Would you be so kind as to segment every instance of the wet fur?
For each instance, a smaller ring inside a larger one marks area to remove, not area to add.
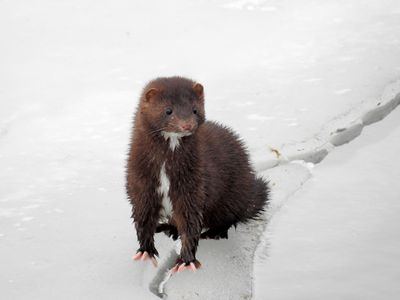
[[[268,187],[266,182],[256,177],[250,165],[247,151],[239,137],[230,129],[214,122],[205,121],[204,104],[204,95],[193,88],[196,82],[180,77],[154,79],[144,89],[135,117],[134,126],[127,167],[127,194],[133,208],[132,213],[140,246],[139,251],[146,251],[151,255],[158,255],[154,242],[154,233],[162,231],[176,239],[180,237],[182,245],[179,261],[188,264],[196,261],[196,252],[199,238],[227,238],[227,231],[232,226],[258,217],[264,209],[268,199]],[[170,180],[169,194],[174,212],[168,223],[160,224],[160,211],[162,207],[162,196],[158,193],[160,168],[165,161],[165,172]],[[182,137],[179,144],[173,151],[170,147],[169,141],[164,138],[159,129],[167,127],[174,128],[180,119],[191,120],[196,124],[192,135]],[[176,119],[167,123],[163,113],[167,104],[173,105],[176,112]],[[197,115],[190,115],[189,105],[197,107]],[[148,92],[153,87],[160,91],[158,97]],[[145,99],[151,97],[150,101]]]

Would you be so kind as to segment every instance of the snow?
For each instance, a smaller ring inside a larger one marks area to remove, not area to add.
[[[258,250],[264,255],[255,260],[255,299],[292,299],[294,294],[296,299],[397,299],[400,292],[398,281],[400,277],[400,226],[398,217],[400,213],[400,190],[397,185],[400,179],[398,154],[400,150],[400,110],[396,110],[383,121],[365,129],[360,138],[334,151],[312,171],[312,178],[278,211],[273,216],[264,235],[264,246]]]
[[[149,264],[133,263],[130,258],[138,247],[124,190],[124,170],[133,112],[140,92],[145,83],[156,76],[173,75],[190,76],[205,86],[207,117],[233,127],[245,139],[257,170],[273,184],[273,205],[265,221],[238,228],[236,233],[231,230],[229,241],[201,242],[199,253],[204,269],[197,273],[195,289],[192,274],[182,274],[163,283],[162,288],[166,298],[179,299],[183,297],[224,298],[229,293],[243,298],[252,296],[252,275],[254,252],[267,222],[276,211],[282,215],[289,197],[310,177],[310,166],[336,153],[335,147],[364,135],[364,127],[383,118],[400,103],[400,60],[400,6],[397,0],[336,1],[290,0],[144,1],[117,0],[112,2],[87,0],[52,1],[42,0],[33,2],[4,0],[0,4],[0,31],[2,38],[0,53],[0,263],[0,283],[2,299],[47,298],[124,299],[134,297],[146,299],[156,298],[167,271],[176,257],[175,244],[162,235],[155,237],[160,255],[160,266],[157,270]]]

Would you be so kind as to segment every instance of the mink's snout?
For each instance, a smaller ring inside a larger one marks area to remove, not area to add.
[[[192,121],[181,121],[177,124],[178,129],[183,132],[192,132],[195,127],[195,123]]]

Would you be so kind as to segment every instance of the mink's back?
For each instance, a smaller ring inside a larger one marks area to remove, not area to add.
[[[204,222],[206,227],[218,226],[229,221],[233,223],[244,222],[253,217],[255,213],[251,212],[247,213],[253,204],[256,191],[256,179],[249,161],[249,157],[245,147],[239,136],[230,129],[215,122],[207,121],[198,128],[200,154],[204,186],[206,195],[204,211]]]
[[[237,134],[227,127],[211,121],[207,121],[198,128],[198,133],[200,141],[200,149],[202,157],[206,161],[205,167],[210,168],[217,167],[218,171],[222,173],[221,175],[229,171],[236,173],[239,169],[243,171],[251,171],[249,164],[249,157],[245,146]],[[222,170],[218,168],[219,167],[225,167]]]

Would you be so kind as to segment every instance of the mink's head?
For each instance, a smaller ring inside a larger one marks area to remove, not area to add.
[[[145,87],[141,97],[139,107],[142,120],[152,132],[160,132],[160,134],[177,134],[181,136],[192,135],[200,125],[205,121],[204,102],[204,94],[202,85],[186,78],[178,77],[164,77],[158,78],[152,81]]]

